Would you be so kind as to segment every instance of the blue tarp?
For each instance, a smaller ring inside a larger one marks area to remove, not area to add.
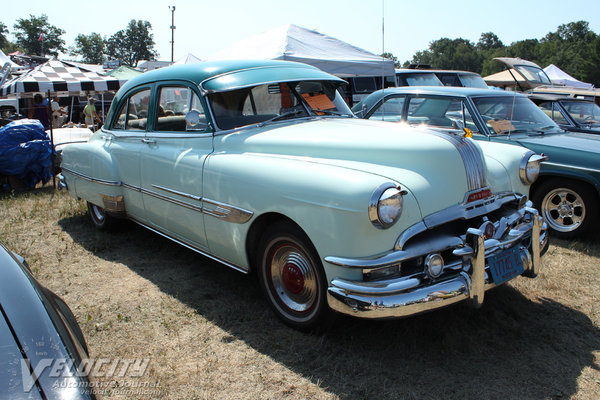
[[[14,176],[24,182],[28,187],[33,188],[38,182],[47,183],[51,177],[52,169],[52,150],[50,141],[42,125],[38,120],[26,119],[22,119],[10,123],[0,129],[0,174]]]

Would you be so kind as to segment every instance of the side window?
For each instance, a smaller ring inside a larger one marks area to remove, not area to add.
[[[401,121],[406,97],[402,96],[403,97],[395,97],[389,98],[373,112],[369,118],[370,119],[388,121],[395,121],[393,122]]]
[[[139,91],[128,97],[117,114],[118,118],[113,124],[112,128],[116,130],[132,130],[143,131],[146,129],[148,113],[148,106],[150,95],[150,89],[144,89],[146,90]]]
[[[544,102],[539,105],[539,108],[544,111],[544,113],[554,120],[555,122],[560,123],[567,123],[567,122],[564,117],[558,109],[557,111],[555,104],[551,102]]]
[[[156,115],[155,130],[164,132],[206,131],[207,126],[205,114],[199,98],[191,88],[182,86],[165,86],[160,88],[158,107],[155,114]]]

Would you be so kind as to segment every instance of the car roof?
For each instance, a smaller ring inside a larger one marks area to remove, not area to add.
[[[544,101],[579,102],[589,103],[593,103],[593,101],[588,99],[571,97],[567,95],[563,94],[553,94],[535,93],[531,93],[526,96],[532,100]]]
[[[122,88],[120,92],[122,93],[130,88],[143,84],[159,81],[176,80],[183,80],[199,85],[212,79],[213,83],[208,85],[208,91],[229,90],[238,87],[243,87],[267,77],[272,76],[274,71],[278,71],[276,79],[272,78],[265,81],[291,81],[297,79],[324,79],[344,82],[344,81],[307,64],[288,61],[266,60],[223,60],[221,61],[214,61],[172,66],[153,70],[137,76],[128,81]],[[223,77],[235,75],[235,79],[228,79]]]
[[[351,109],[355,112],[364,108],[370,109],[385,96],[407,94],[433,95],[446,96],[464,97],[507,96],[516,96],[525,97],[525,95],[516,92],[492,89],[485,89],[469,87],[433,86],[407,86],[403,87],[394,87],[382,89],[372,93]]]
[[[457,70],[453,70],[431,69],[421,69],[415,68],[417,69],[397,69],[395,70],[396,74],[406,74],[429,73],[448,73],[467,74],[476,75],[480,76],[480,75],[476,73],[471,71]]]
[[[436,86],[408,86],[404,87],[399,87],[387,88],[374,93],[385,92],[385,96],[391,93],[406,94],[414,93],[425,94],[435,94],[449,96],[514,96],[512,95],[524,96],[520,93],[516,93],[512,91],[507,91],[491,89],[487,89],[468,87]]]

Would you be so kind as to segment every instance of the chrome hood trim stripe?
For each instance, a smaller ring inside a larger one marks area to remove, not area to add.
[[[463,161],[465,167],[466,173],[468,193],[487,186],[485,175],[485,168],[483,155],[480,149],[473,140],[448,132],[440,132],[434,130],[427,132],[444,139],[451,143],[458,151]]]

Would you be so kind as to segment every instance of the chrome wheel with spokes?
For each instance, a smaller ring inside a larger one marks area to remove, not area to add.
[[[567,188],[557,188],[548,192],[542,201],[541,211],[548,224],[554,229],[561,232],[569,232],[577,229],[584,221],[586,214],[586,209],[585,204],[579,194]]]
[[[589,186],[582,183],[560,178],[544,181],[540,186],[536,187],[532,195],[532,199],[548,226],[551,233],[558,237],[568,239],[585,234],[598,218],[598,196]]]

